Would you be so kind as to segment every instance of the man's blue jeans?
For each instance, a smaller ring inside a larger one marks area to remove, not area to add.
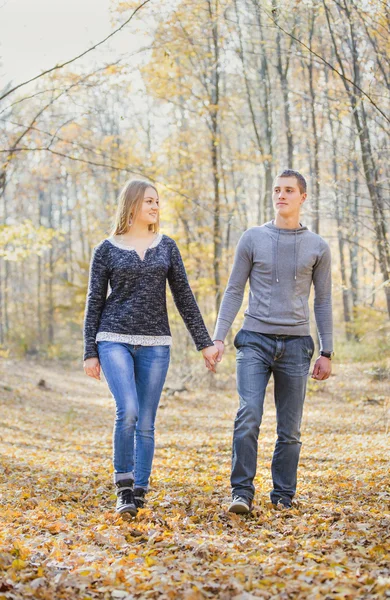
[[[143,346],[124,343],[104,341],[97,342],[100,363],[105,377],[116,404],[116,417],[114,425],[113,442],[114,482],[133,477],[136,486],[147,489],[151,470],[154,452],[154,425],[159,402],[169,365],[170,357],[170,346]]]
[[[276,504],[279,499],[292,499],[296,492],[298,463],[301,445],[300,438],[300,430],[307,380],[311,361],[314,351],[314,342],[311,336],[293,336],[264,334],[241,329],[235,337],[234,344],[237,349],[237,386],[240,400],[240,404],[235,421],[234,429],[231,481],[233,494],[253,499],[255,491],[253,481],[256,474],[258,441],[266,388],[272,372],[274,379],[274,392],[277,420],[277,439],[272,462],[273,489],[271,493],[271,501]]]

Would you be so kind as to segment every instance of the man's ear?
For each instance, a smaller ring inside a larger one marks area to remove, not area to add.
[[[307,198],[307,193],[303,193],[305,194],[302,194],[301,201],[301,206]]]

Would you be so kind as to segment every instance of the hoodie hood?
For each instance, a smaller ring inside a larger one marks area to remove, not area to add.
[[[271,220],[263,225],[271,232],[273,239],[276,239],[276,263],[275,267],[276,275],[276,282],[279,283],[279,251],[278,251],[280,235],[294,236],[294,280],[298,279],[297,278],[297,236],[308,230],[308,228],[300,223],[300,227],[293,229],[288,229],[280,228],[275,225],[274,220]]]

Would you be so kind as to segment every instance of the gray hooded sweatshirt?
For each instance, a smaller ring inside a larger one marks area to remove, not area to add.
[[[261,333],[303,336],[310,335],[309,312],[308,300],[312,281],[315,289],[314,311],[322,351],[333,352],[332,330],[331,259],[329,244],[320,236],[312,232],[305,226],[294,229],[283,229],[275,226],[274,221],[270,221],[261,226],[252,227],[243,233],[237,247],[232,271],[222,301],[213,338],[215,340],[224,340],[242,304],[246,283],[249,277],[250,286],[248,307],[245,312],[244,329]]]

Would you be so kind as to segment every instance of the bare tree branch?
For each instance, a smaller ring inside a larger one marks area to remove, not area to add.
[[[124,28],[132,19],[139,10],[145,5],[152,0],[146,0],[135,9],[129,18],[124,23],[105,38],[96,44],[79,55],[61,64],[55,66],[30,79],[27,81],[23,82],[12,88],[11,88],[0,96],[0,101],[18,89],[40,78],[49,73],[62,68],[72,63],[81,58],[104,43],[113,36]]]
[[[48,89],[44,89],[30,95],[17,100],[6,106],[0,111],[0,115],[8,111],[13,107],[25,101],[47,93],[52,93],[60,91],[58,87]],[[119,59],[114,62],[105,65],[80,78],[79,82],[83,82],[90,77],[99,73],[112,66],[115,66],[120,63],[122,59]]]
[[[298,38],[291,33],[287,31],[282,27],[278,23],[264,8],[263,10],[267,15],[269,19],[273,22],[276,27],[303,47],[309,52],[315,56],[324,64],[328,67],[341,78],[349,83],[360,92],[363,96],[367,98],[371,105],[383,116],[386,121],[390,123],[390,119],[381,109],[376,103],[370,95],[365,92],[362,88],[335,67],[323,57],[317,53],[308,46]]]

